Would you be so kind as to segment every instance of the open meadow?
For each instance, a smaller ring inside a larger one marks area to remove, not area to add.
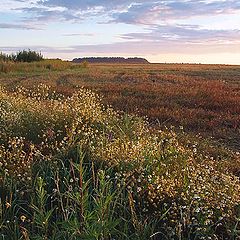
[[[83,86],[96,92],[102,96],[104,103],[112,105],[115,109],[148,117],[149,121],[156,126],[183,126],[185,131],[189,133],[200,134],[206,138],[214,137],[218,142],[236,151],[240,150],[240,66],[187,64],[146,64],[142,65],[104,64],[93,64],[85,66],[57,61],[53,62],[25,64],[24,63],[12,70],[10,69],[0,75],[0,82],[6,89],[13,90],[17,87],[21,86],[32,89],[41,83],[52,87],[52,89],[67,96],[71,96],[76,89]]]
[[[239,239],[240,233],[240,66],[223,65],[179,64],[92,64],[85,63],[77,64],[55,60],[45,60],[40,62],[26,63],[16,63],[6,62],[0,63],[0,239],[122,239],[187,239]]]

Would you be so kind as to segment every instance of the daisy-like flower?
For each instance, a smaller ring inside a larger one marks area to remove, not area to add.
[[[6,205],[5,203],[7,209],[11,207],[11,204],[7,202],[6,201]]]
[[[26,216],[22,215],[20,218],[22,222],[25,222],[26,218]]]

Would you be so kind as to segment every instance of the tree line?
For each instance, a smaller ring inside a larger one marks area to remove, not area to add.
[[[92,63],[116,63],[123,64],[121,63],[136,64],[145,64],[149,63],[146,59],[137,57],[132,58],[116,57],[87,57],[83,58],[77,58],[73,59],[73,62],[76,63],[81,63],[85,62]]]

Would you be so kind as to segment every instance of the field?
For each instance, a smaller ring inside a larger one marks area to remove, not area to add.
[[[66,62],[48,60],[42,63],[0,63],[0,129],[1,144],[0,153],[0,238],[5,239],[235,239],[239,238],[240,198],[240,66],[215,65],[165,64],[123,65],[115,64],[74,64]]]
[[[2,85],[11,90],[19,86],[31,88],[41,83],[51,86],[58,92],[62,93],[69,96],[76,90],[78,86],[83,86],[100,94],[103,98],[104,104],[110,104],[116,109],[129,113],[136,113],[142,116],[147,116],[152,124],[159,126],[183,126],[185,131],[195,135],[199,133],[205,138],[209,138],[213,137],[219,143],[233,150],[238,151],[240,147],[240,136],[239,132],[240,120],[240,66],[210,65],[164,64],[138,65],[111,65],[107,64],[103,65],[91,65],[82,68],[75,65],[70,65],[67,63],[56,67],[50,72],[47,67],[44,72],[42,68],[24,67],[24,71],[16,70],[7,74],[0,75],[0,80]]]

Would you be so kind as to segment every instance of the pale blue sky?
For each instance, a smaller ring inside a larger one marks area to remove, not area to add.
[[[123,56],[127,57],[138,56],[144,57],[153,62],[182,62],[240,64],[240,1],[232,0],[161,0],[134,0],[30,0],[1,0],[0,7],[0,51],[7,52],[12,52],[28,48],[42,52],[45,57],[59,57],[65,59],[71,59],[75,57],[90,56]]]

